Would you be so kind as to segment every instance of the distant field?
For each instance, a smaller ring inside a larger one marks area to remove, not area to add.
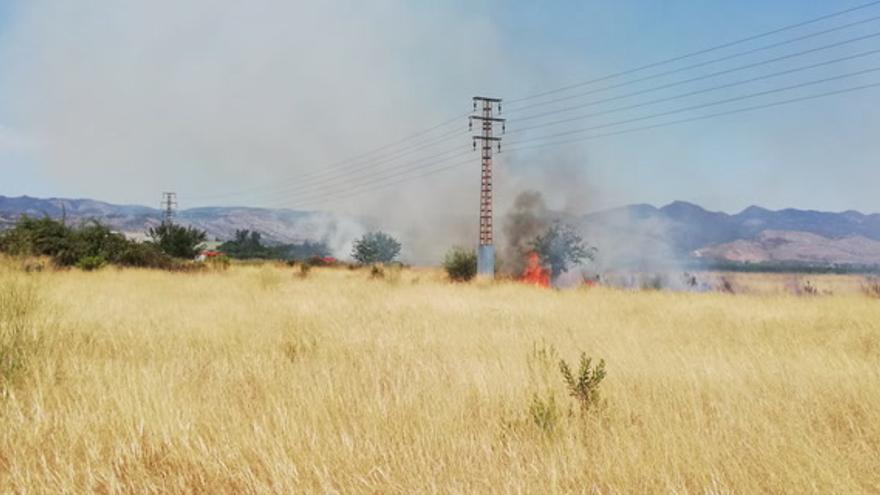
[[[788,295],[786,275],[733,274],[745,294],[622,291],[601,288],[553,291],[513,283],[449,285],[436,270],[387,272],[384,278],[371,280],[369,270],[315,269],[304,279],[297,269],[277,266],[237,266],[225,272],[186,274],[136,270],[68,271],[25,274],[9,261],[0,264],[0,493],[75,493],[880,493],[880,300],[864,295],[860,277],[805,276],[823,296]],[[605,404],[583,414],[564,388],[557,360],[574,365],[581,352],[606,361],[608,374],[600,389]]]

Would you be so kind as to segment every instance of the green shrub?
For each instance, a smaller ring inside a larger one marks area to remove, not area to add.
[[[560,371],[569,390],[569,394],[578,402],[582,413],[586,415],[593,409],[600,405],[600,395],[599,388],[606,375],[604,360],[600,360],[599,364],[591,368],[592,359],[587,357],[586,353],[582,353],[580,360],[580,365],[576,377],[568,365],[564,360],[560,360]]]
[[[466,249],[458,247],[453,247],[445,256],[443,265],[451,281],[462,282],[469,281],[475,277],[477,272],[477,255],[473,249]]]
[[[13,228],[0,233],[0,251],[14,255],[51,258],[55,265],[64,267],[77,265],[86,258],[102,258],[104,262],[128,266],[159,268],[170,269],[174,268],[173,260],[156,245],[151,243],[139,243],[129,240],[96,221],[87,222],[77,227],[70,227],[59,221],[46,217],[39,219],[22,216]],[[86,261],[86,265],[95,261],[91,259]]]
[[[106,264],[106,260],[101,256],[85,256],[76,263],[76,267],[82,270],[87,271],[92,271],[97,270],[101,268]]]
[[[112,261],[125,266],[148,268],[173,269],[175,263],[171,257],[163,252],[155,244],[149,243],[145,243],[129,242],[122,251]]]

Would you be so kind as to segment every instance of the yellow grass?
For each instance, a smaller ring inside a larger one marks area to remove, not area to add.
[[[385,280],[370,280],[368,271],[315,270],[304,280],[292,268],[240,266],[223,273],[185,274],[113,269],[25,274],[0,267],[0,297],[7,301],[0,323],[8,349],[10,327],[24,328],[27,369],[0,384],[0,492],[59,493],[880,493],[880,301],[855,293],[825,297],[627,292],[601,289],[558,292],[511,284],[448,285],[435,271],[407,272]],[[607,362],[608,377],[602,385],[605,408],[583,417],[564,389],[553,350],[573,365],[582,350]],[[536,393],[542,401],[553,395],[561,413],[554,430],[538,427],[528,409]],[[31,289],[40,306],[32,312],[9,313],[10,296]]]

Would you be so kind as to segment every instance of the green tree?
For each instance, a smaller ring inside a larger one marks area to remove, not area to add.
[[[157,227],[149,229],[147,233],[153,243],[159,247],[162,251],[170,256],[180,258],[190,259],[194,257],[198,254],[197,246],[206,240],[206,232],[192,227],[186,227],[169,222],[164,222]]]
[[[556,222],[542,234],[536,237],[531,246],[540,257],[542,262],[550,267],[551,275],[554,279],[571,267],[580,263],[585,260],[593,260],[597,249],[585,246],[583,239],[570,225]]]
[[[230,257],[238,259],[270,259],[293,260],[303,260],[315,257],[322,258],[330,256],[331,252],[326,242],[305,241],[301,243],[270,245],[263,244],[262,237],[259,232],[245,229],[236,231],[233,239],[225,242],[219,246],[219,250]]]
[[[70,246],[72,229],[62,223],[47,216],[42,218],[32,218],[26,215],[22,215],[13,227],[0,234],[0,251],[14,255],[48,256],[53,257],[70,250]]]
[[[123,265],[144,267],[167,268],[171,266],[171,259],[152,244],[142,244],[127,239],[121,234],[114,232],[108,227],[95,220],[89,221],[77,227],[69,227],[60,221],[45,217],[37,219],[22,216],[13,228],[0,233],[0,252],[16,255],[37,256],[50,256],[58,266],[69,266],[96,267],[98,260]]]
[[[401,244],[395,239],[389,235],[380,231],[368,233],[354,243],[352,257],[359,262],[363,264],[388,263],[392,261],[399,255],[401,248]]]
[[[277,257],[273,249],[267,246],[263,245],[260,232],[244,229],[235,231],[234,239],[223,243],[219,248],[220,251],[234,258],[241,259],[271,259]]]
[[[297,244],[287,244],[279,246],[276,249],[281,259],[290,260],[305,260],[309,259],[330,257],[333,253],[325,241],[307,241]]]

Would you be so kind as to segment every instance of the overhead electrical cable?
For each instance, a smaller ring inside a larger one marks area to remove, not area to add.
[[[592,101],[560,109],[516,118],[515,122],[532,120],[602,104],[654,92],[737,72],[785,60],[820,51],[829,46],[816,48],[741,66],[685,79],[633,92]],[[791,70],[775,73],[782,74],[815,68],[836,63],[855,59],[875,54],[879,50],[871,50],[837,58]],[[880,36],[879,31],[876,36]]]
[[[611,114],[657,104],[668,102],[730,88],[783,76],[816,68],[871,55],[880,54],[880,49],[875,49],[858,54],[817,63],[773,73],[706,88],[630,105],[610,109],[542,123],[531,126],[512,129],[507,131],[508,135],[524,132],[531,130],[578,121],[604,115]]]
[[[771,30],[729,42],[698,50],[608,75],[564,86],[514,99],[508,99],[506,103],[511,104],[555,94],[576,88],[624,76],[649,69],[661,66],[746,43],[816,23],[880,5],[880,0],[876,0],[863,4]]]
[[[618,121],[560,133],[516,142],[511,144],[536,141],[551,138],[582,133],[605,128],[667,116],[694,110],[736,102],[748,99],[760,97],[810,86],[880,71],[880,67],[872,68],[845,74],[810,81],[788,86],[748,94],[706,103],[698,104],[676,109]]]
[[[756,53],[791,44],[834,31],[850,27],[855,24],[860,24],[870,21],[880,20],[880,16],[865,21],[861,21],[845,26],[819,32],[741,52],[691,65],[646,76],[572,95],[561,97],[543,102],[531,104],[507,110],[507,114],[518,112],[530,108],[542,107],[547,105],[579,98],[628,86],[703,67],[713,64],[738,58]],[[776,58],[754,65],[757,66],[794,57],[838,47],[878,37],[880,33],[875,32],[870,34],[856,37],[800,52]]]
[[[471,113],[469,112],[451,118],[433,126],[409,135],[398,140],[360,154],[338,161],[330,163],[320,170],[316,171],[318,173],[334,170],[343,170],[347,167],[386,158],[372,156],[378,153],[427,135],[453,123],[460,122]],[[196,199],[209,199],[240,196],[247,195],[253,192],[275,188],[280,183],[295,181],[315,175],[314,171],[313,173],[290,178],[268,184],[221,193],[204,195],[187,195],[187,198]],[[441,137],[457,133],[461,134],[467,131],[454,130],[449,134],[445,134]],[[408,146],[419,145],[415,143]]]
[[[726,116],[755,111],[823,98],[876,88],[880,88],[880,82],[873,83],[836,90],[757,105],[720,112],[666,122],[589,136],[564,140],[550,141],[524,146],[515,146],[506,150],[510,152],[574,143],[654,129]]]
[[[347,168],[343,170],[328,170],[320,174],[315,174],[310,177],[300,181],[280,187],[277,187],[270,191],[250,196],[256,196],[301,190],[309,188],[340,177],[350,177],[363,172],[380,171],[382,167],[395,162],[401,159],[444,143],[467,134],[467,130],[458,130],[453,134],[443,138],[406,151],[393,156],[385,157],[365,163],[357,164],[357,166]],[[456,145],[452,149],[460,149],[462,145]]]
[[[288,196],[296,194],[310,194],[340,185],[345,185],[350,182],[364,179],[368,179],[378,174],[405,168],[432,160],[447,160],[468,154],[472,151],[464,148],[466,146],[459,146],[440,153],[410,161],[391,167],[370,171],[366,174],[356,175],[339,175],[331,177],[327,177],[324,181],[288,190],[284,190],[276,191],[266,197],[276,197],[282,195]],[[447,156],[455,152],[457,153]]]
[[[439,136],[430,136],[435,132],[466,117],[468,112],[373,150],[331,164],[310,174],[289,179],[290,187],[279,188],[279,182],[252,190],[263,190],[274,196],[304,192],[291,200],[297,203],[322,202],[348,198],[361,193],[384,188],[473,163],[472,157],[452,164],[446,163],[471,152],[462,152],[449,156],[456,148],[389,167],[394,161],[465,134],[465,130],[451,130]],[[572,95],[565,95],[538,103],[526,103],[530,100],[558,94],[739,45],[869,8],[880,4],[878,0],[733,41],[597,78],[506,101],[508,114],[520,112],[529,108],[562,102],[651,80],[803,41],[880,20],[880,16],[856,21],[739,52]],[[880,83],[869,84],[670,121],[567,139],[558,139],[594,131],[752,99],[880,71],[879,67],[782,87],[588,127],[512,142],[506,151],[510,152],[613,136],[785,105],[879,87]],[[873,38],[880,36],[878,32],[766,60],[596,101],[571,106],[552,112],[529,115],[515,120],[531,120],[652,92],[752,68]],[[878,53],[880,49],[866,52],[676,95],[599,112],[512,130],[516,133],[675,100],[794,73]],[[240,196],[248,193],[242,190],[230,194]]]
[[[428,162],[422,161],[414,163],[409,163],[407,167],[401,170],[397,170],[392,173],[378,176],[361,178],[341,184],[335,184],[334,188],[310,191],[295,199],[297,201],[307,201],[327,195],[347,190],[353,187],[357,188],[365,185],[369,185],[389,179],[398,177],[458,158],[472,154],[472,150],[466,150],[457,154],[440,159],[436,159]],[[289,200],[284,200],[274,204],[287,204]],[[464,163],[473,163],[473,159],[469,157]],[[391,172],[391,169],[384,171]]]
[[[814,94],[713,113],[604,133],[568,139],[548,141],[535,144],[515,145],[506,149],[507,154],[519,151],[582,142],[688,123],[783,106],[871,89],[880,88],[880,82],[877,82]],[[442,162],[430,163],[371,181],[352,184],[348,187],[331,193],[309,198],[297,198],[291,202],[282,203],[288,207],[300,207],[332,201],[346,200],[362,193],[389,187],[473,163],[472,158],[438,168],[430,168]],[[428,169],[424,174],[407,176],[407,174],[423,169]],[[383,182],[389,179],[397,179],[391,182]]]

